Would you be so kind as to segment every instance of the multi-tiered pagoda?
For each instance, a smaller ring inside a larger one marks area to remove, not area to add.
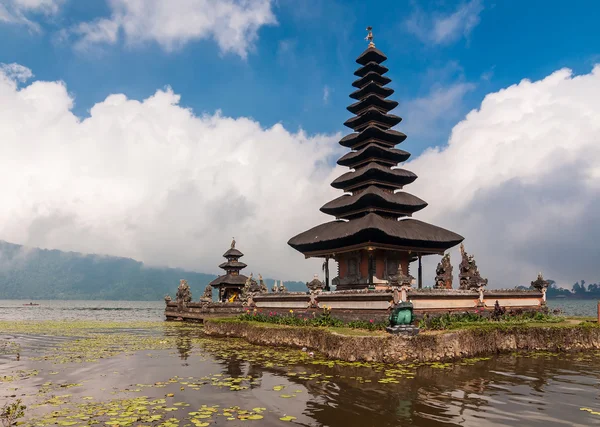
[[[230,248],[222,255],[227,261],[219,265],[219,268],[224,269],[226,274],[218,277],[210,283],[211,286],[218,289],[219,302],[235,302],[240,298],[242,290],[248,278],[244,275],[240,274],[240,271],[248,265],[238,260],[245,255],[242,252],[235,248],[235,239],[233,239]]]
[[[445,229],[410,218],[416,212],[426,207],[427,203],[412,194],[402,191],[403,187],[415,181],[417,177],[414,173],[397,167],[397,163],[406,161],[411,156],[408,152],[394,148],[406,139],[406,135],[391,128],[403,119],[390,113],[399,103],[387,99],[395,90],[385,86],[392,80],[384,75],[389,69],[381,64],[388,58],[373,44],[372,35],[369,26],[369,47],[355,60],[361,66],[354,74],[359,78],[351,84],[357,89],[349,96],[357,101],[346,108],[355,115],[343,124],[355,131],[341,139],[340,144],[353,150],[337,160],[339,165],[352,169],[338,178],[331,184],[334,188],[343,190],[345,194],[325,204],[320,211],[335,216],[336,220],[315,227],[290,239],[288,244],[308,257],[326,258],[326,267],[330,258],[338,262],[338,275],[333,281],[338,290],[374,287],[378,284],[387,284],[390,277],[396,274],[400,265],[404,273],[408,275],[410,262],[419,259],[419,287],[422,281],[421,255],[440,254],[461,242],[463,237]]]

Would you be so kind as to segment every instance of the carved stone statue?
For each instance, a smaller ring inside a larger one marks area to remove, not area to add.
[[[263,293],[267,293],[268,291],[267,287],[263,280],[263,278],[261,274],[259,274],[259,280],[260,292]]]
[[[445,254],[436,269],[436,273],[435,282],[434,288],[439,289],[452,289],[452,282],[453,278],[452,271],[453,273],[453,268],[450,262],[450,254]]]
[[[271,290],[272,290],[273,293],[277,293],[279,291],[278,288],[277,281],[275,280]]]
[[[548,281],[544,279],[542,274],[541,271],[538,275],[536,280],[531,282],[531,286],[535,289],[539,291],[542,291],[543,289],[547,289],[549,285]]]
[[[186,280],[181,279],[176,295],[176,299],[178,306],[178,310],[182,310],[186,308],[188,303],[192,301],[192,296],[191,291],[188,284]]]
[[[167,295],[164,297],[165,303],[169,304],[168,303],[172,301],[172,297],[171,299],[170,295]]]
[[[202,302],[208,303],[212,302],[212,287],[209,285],[208,284],[205,288],[204,293],[200,300]]]
[[[402,267],[402,263],[399,263],[397,273],[389,276],[389,282],[392,287],[402,287],[404,286],[410,288],[414,278],[410,275],[405,274]]]
[[[280,293],[284,293],[288,292],[288,291],[283,282],[284,281],[280,281],[279,287],[279,291]]]
[[[318,274],[315,274],[312,281],[311,282],[307,282],[306,285],[309,290],[311,294],[316,293],[321,293],[325,286],[323,282],[319,280]]]
[[[487,286],[488,280],[481,277],[477,266],[473,256],[467,254],[462,243],[460,246],[462,260],[459,266],[459,275],[460,289],[465,290],[478,289],[483,286]]]
[[[254,304],[253,297],[257,294],[261,292],[260,286],[257,281],[253,279],[253,275],[251,274],[246,281],[244,286],[242,290],[241,299],[244,306],[253,306]]]

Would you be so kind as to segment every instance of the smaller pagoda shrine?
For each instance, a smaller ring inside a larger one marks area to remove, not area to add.
[[[238,260],[245,254],[235,248],[236,242],[233,238],[230,248],[222,255],[227,261],[219,265],[219,268],[225,270],[225,274],[218,277],[210,283],[211,287],[218,289],[218,302],[235,302],[240,300],[243,288],[248,278],[247,276],[240,274],[240,271],[248,265]]]

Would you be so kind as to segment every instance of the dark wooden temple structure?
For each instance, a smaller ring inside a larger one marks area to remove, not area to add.
[[[226,274],[218,277],[210,283],[211,287],[218,289],[218,301],[223,302],[234,302],[240,299],[243,288],[248,278],[247,276],[240,274],[240,271],[248,265],[238,260],[245,255],[235,247],[235,239],[233,239],[230,248],[222,255],[227,261],[219,265],[219,268],[224,269]]]
[[[448,249],[462,242],[463,237],[451,231],[411,218],[413,214],[428,206],[425,201],[403,190],[405,186],[415,181],[417,177],[414,173],[397,167],[398,163],[406,161],[411,154],[395,147],[406,139],[407,135],[391,128],[401,122],[401,118],[390,113],[399,103],[387,98],[395,92],[387,86],[392,80],[384,75],[389,70],[382,64],[387,58],[373,43],[371,30],[369,26],[369,46],[355,61],[361,66],[353,73],[359,78],[351,84],[357,89],[349,95],[356,101],[347,108],[354,116],[343,123],[354,131],[340,140],[339,144],[352,150],[336,162],[351,169],[333,181],[331,185],[337,189],[343,190],[345,194],[325,204],[320,211],[333,216],[337,220],[317,226],[290,239],[288,244],[308,257],[325,258],[326,276],[328,280],[328,259],[334,259],[338,264],[338,276],[332,281],[337,290],[375,288],[388,285],[390,277],[397,274],[400,266],[405,274],[409,274],[409,264],[414,261],[419,260],[419,289],[422,285],[421,255],[442,254]]]

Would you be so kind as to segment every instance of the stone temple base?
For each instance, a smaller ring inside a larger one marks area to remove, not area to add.
[[[390,326],[386,327],[386,331],[392,334],[413,336],[418,334],[419,332],[419,328],[412,325],[399,325],[395,326]]]

